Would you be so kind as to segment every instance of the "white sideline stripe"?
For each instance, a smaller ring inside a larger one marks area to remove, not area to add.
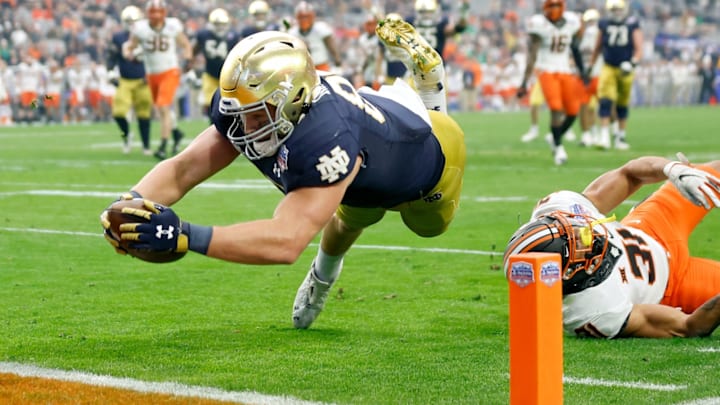
[[[720,348],[717,348],[709,347],[707,348],[698,348],[698,352],[711,353],[720,353]]]
[[[577,378],[565,376],[563,379],[564,383],[594,386],[615,387],[641,389],[655,391],[675,391],[684,390],[688,388],[686,385],[676,385],[672,384],[666,385],[641,382],[629,382],[613,381],[591,378]]]
[[[277,405],[317,405],[322,403],[306,401],[287,396],[272,396],[250,391],[226,391],[211,387],[191,386],[173,382],[149,382],[128,378],[120,378],[76,371],[67,371],[55,369],[50,369],[10,362],[0,362],[0,372],[8,373],[24,377],[37,377],[62,381],[82,383],[94,386],[115,388],[129,390],[144,393],[162,394],[243,403]]]
[[[353,245],[353,248],[358,249],[384,250],[391,251],[413,251],[437,253],[450,253],[457,254],[480,255],[490,256],[494,255],[501,256],[502,252],[457,249],[435,248],[424,248],[404,246],[365,245]],[[21,232],[68,235],[77,236],[103,237],[102,233],[98,231],[97,233],[74,231],[68,231],[34,228],[26,228],[0,227],[0,231],[15,232]],[[309,246],[317,246],[317,244],[312,244]]]
[[[707,398],[697,399],[689,401],[676,404],[677,405],[720,405],[720,397],[709,397]]]

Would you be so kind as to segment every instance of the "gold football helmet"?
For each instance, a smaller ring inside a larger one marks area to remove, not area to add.
[[[438,4],[436,0],[416,0],[414,6],[415,11],[417,15],[417,20],[418,24],[423,25],[431,25],[436,23],[439,15],[438,8]]]
[[[210,28],[216,35],[221,36],[225,35],[229,31],[230,25],[230,15],[225,9],[221,8],[215,8],[210,12],[208,17],[208,21]]]
[[[248,7],[248,13],[253,19],[255,26],[260,29],[263,29],[267,26],[270,13],[270,8],[267,2],[262,0],[254,0]]]
[[[219,80],[220,96],[219,110],[221,114],[235,117],[234,121],[228,130],[227,136],[234,146],[252,160],[273,155],[280,145],[289,138],[301,116],[308,110],[311,101],[313,88],[319,84],[319,78],[305,43],[294,36],[283,32],[273,31],[263,31],[247,37],[234,46],[228,55],[222,67]],[[252,113],[256,118],[258,111],[266,113],[267,121],[258,128],[248,128],[246,115]]]
[[[628,12],[627,3],[623,0],[606,0],[606,9],[610,16],[610,18],[617,22],[621,21],[627,16]]]
[[[140,8],[132,5],[129,5],[122,10],[121,15],[121,20],[125,28],[128,29],[137,21],[143,18],[143,13]]]

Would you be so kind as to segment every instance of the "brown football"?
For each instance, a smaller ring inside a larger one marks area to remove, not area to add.
[[[170,251],[164,252],[136,249],[129,246],[137,242],[122,240],[120,236],[121,233],[119,229],[120,225],[126,223],[131,223],[148,222],[143,218],[132,215],[123,213],[122,209],[126,207],[134,208],[148,211],[144,204],[143,199],[137,198],[129,200],[119,200],[115,202],[107,209],[108,213],[107,217],[110,223],[110,230],[113,237],[119,241],[121,248],[127,251],[129,255],[148,262],[157,263],[165,263],[178,260],[184,256],[187,252],[174,252]]]

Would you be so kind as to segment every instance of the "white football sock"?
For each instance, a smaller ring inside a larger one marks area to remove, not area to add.
[[[328,255],[320,248],[314,262],[315,274],[318,279],[325,282],[332,282],[337,278],[342,268],[342,266],[344,255],[334,256]]]
[[[447,113],[447,98],[444,80],[445,80],[445,73],[443,64],[442,63],[435,67],[429,73],[424,73],[417,71],[413,71],[413,79],[419,95],[428,110],[433,110]]]

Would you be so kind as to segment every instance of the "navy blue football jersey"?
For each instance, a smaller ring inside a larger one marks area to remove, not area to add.
[[[221,37],[211,30],[206,28],[198,31],[195,40],[195,54],[202,53],[205,59],[205,72],[215,78],[219,78],[222,66],[228,53],[239,40],[239,36],[236,32],[230,31]]]
[[[250,161],[285,194],[298,188],[326,186],[342,180],[352,171],[358,156],[362,156],[362,167],[343,198],[342,203],[349,206],[391,208],[401,203],[418,199],[430,192],[440,179],[446,161],[441,148],[428,123],[405,107],[392,100],[376,95],[358,94],[347,80],[339,76],[332,75],[321,78],[321,85],[314,92],[314,101],[306,114],[295,127],[290,137],[273,156]],[[226,134],[234,118],[221,115],[218,110],[219,92],[215,92],[211,109],[211,120],[222,135]]]
[[[449,20],[447,16],[442,16],[436,23],[428,24],[423,21],[415,22],[415,16],[409,16],[405,20],[414,26],[416,30],[428,43],[431,46],[442,56],[445,47],[446,39],[446,35],[445,31],[449,23]],[[458,32],[462,32],[462,28],[457,26],[456,31]]]
[[[242,39],[259,32],[264,31],[279,31],[280,29],[279,25],[275,23],[269,23],[265,28],[261,29],[254,25],[249,25],[243,28],[240,34],[240,38]]]
[[[120,77],[127,79],[139,79],[145,77],[145,71],[143,62],[136,60],[129,60],[123,57],[122,52],[122,45],[129,39],[130,35],[129,31],[121,31],[114,34],[112,37],[111,45],[108,50],[107,66],[110,70],[117,66],[118,66]]]
[[[598,26],[602,36],[603,58],[605,63],[611,66],[618,67],[622,62],[631,60],[636,46],[642,46],[642,44],[634,44],[632,34],[636,29],[640,29],[640,24],[638,18],[631,16],[619,22],[609,19],[604,19],[599,22]]]

